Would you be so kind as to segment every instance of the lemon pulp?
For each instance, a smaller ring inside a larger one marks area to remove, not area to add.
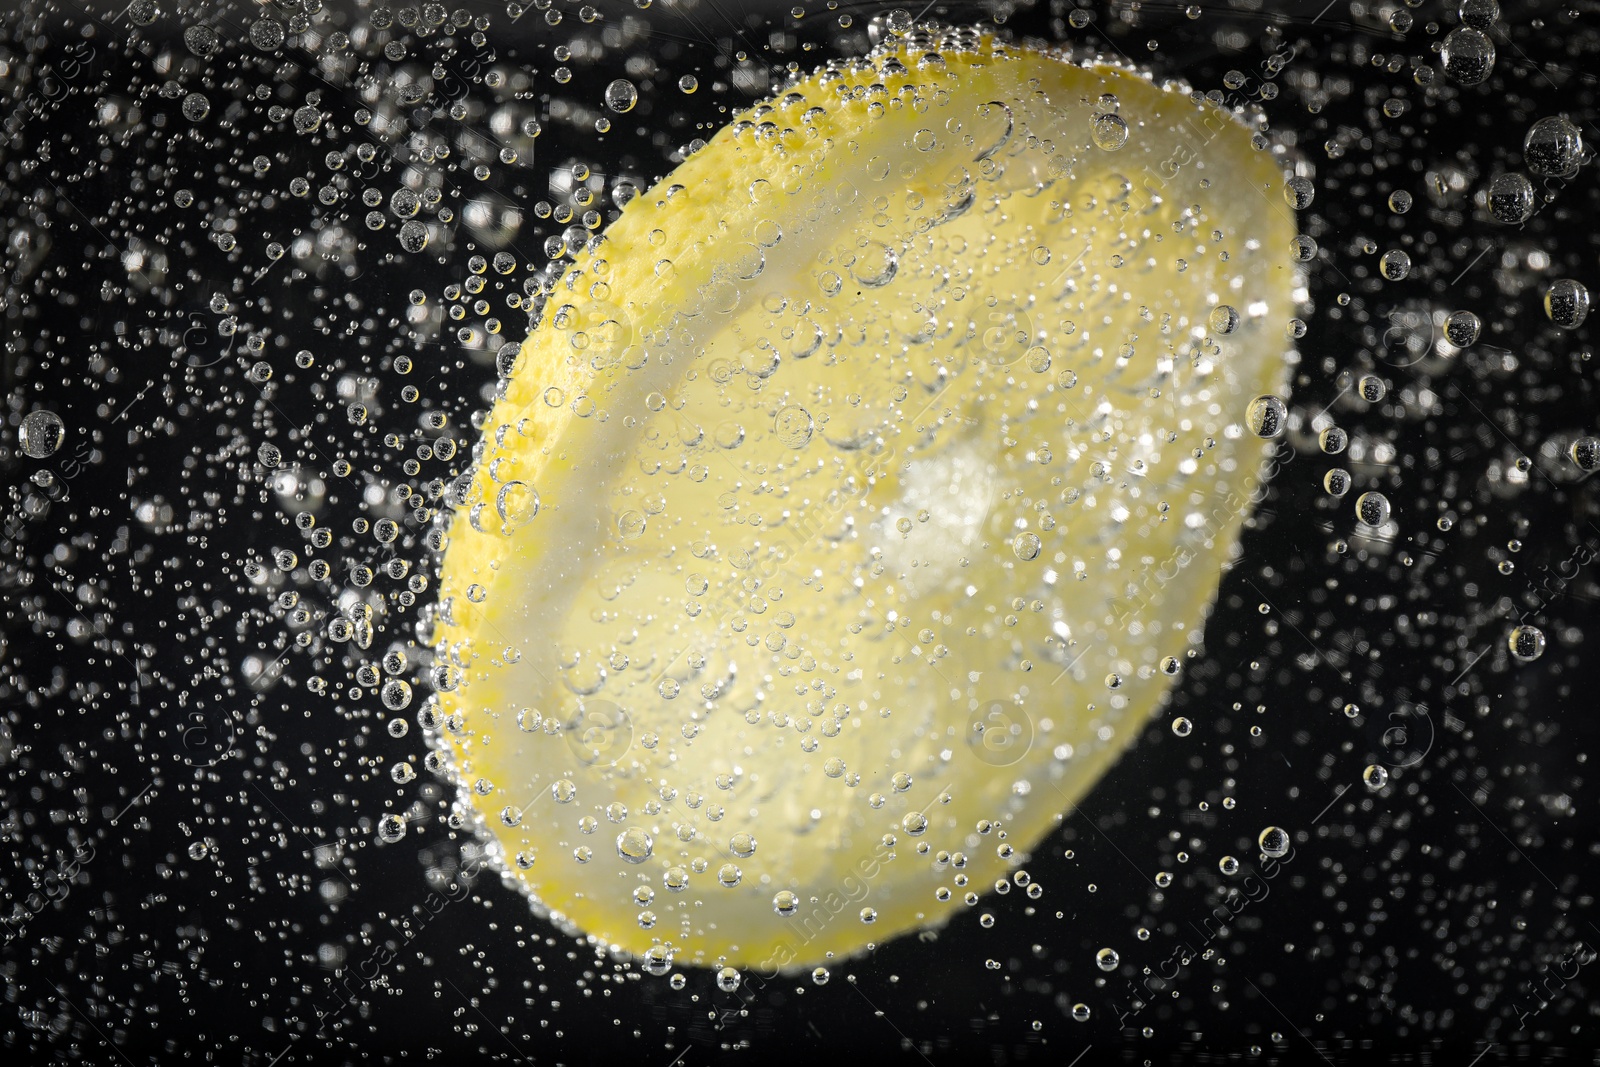
[[[1245,515],[1264,446],[1245,427],[1249,399],[1284,386],[1283,329],[1295,299],[1280,167],[1245,126],[1207,103],[1133,72],[1012,47],[968,31],[916,31],[855,62],[833,66],[742,116],[626,209],[560,278],[489,412],[473,474],[459,482],[435,622],[441,735],[491,848],[543,913],[650,964],[807,965],[943,918],[1016,868],[1144,726],[1193,647]]]

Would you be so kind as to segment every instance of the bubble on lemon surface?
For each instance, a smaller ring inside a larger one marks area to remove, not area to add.
[[[780,410],[775,418],[775,433],[778,441],[786,447],[796,449],[803,447],[811,439],[815,424],[811,415],[804,408],[796,406],[787,406]]]
[[[1105,151],[1118,151],[1128,143],[1129,131],[1127,123],[1119,114],[1099,114],[1092,121],[1092,134],[1095,145]]]

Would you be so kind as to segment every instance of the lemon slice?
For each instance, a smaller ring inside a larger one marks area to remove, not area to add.
[[[740,117],[625,211],[560,278],[489,412],[473,475],[458,483],[435,623],[441,736],[491,847],[542,913],[656,969],[682,963],[775,969],[812,964],[949,916],[1017,867],[1143,728],[1192,648],[1242,524],[1264,447],[1247,427],[1251,399],[1284,388],[1283,325],[1293,312],[1292,221],[1266,141],[1212,105],[1134,72],[1013,47],[970,31],[916,30],[858,61],[832,66]]]

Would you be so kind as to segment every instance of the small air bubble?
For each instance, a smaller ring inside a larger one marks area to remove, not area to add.
[[[626,113],[634,108],[638,99],[638,90],[633,83],[625,79],[616,79],[609,83],[604,94],[606,106],[615,113]]]
[[[52,411],[41,409],[31,412],[23,418],[19,431],[19,444],[24,454],[32,459],[45,459],[55,453],[62,445],[65,435],[65,426],[59,415]]]
[[[1303,210],[1311,206],[1315,198],[1315,187],[1311,179],[1301,176],[1291,177],[1285,184],[1284,191],[1285,199],[1294,210]]]
[[[1586,286],[1577,280],[1566,278],[1552,282],[1544,294],[1543,306],[1548,319],[1561,329],[1572,330],[1577,329],[1584,323],[1590,310],[1591,296]]]
[[[1282,398],[1272,394],[1262,394],[1251,400],[1246,409],[1246,423],[1252,434],[1262,438],[1274,438],[1283,433],[1287,419],[1287,405]]]
[[[1356,515],[1365,526],[1377,528],[1383,525],[1389,520],[1391,512],[1390,502],[1383,494],[1376,492],[1368,492],[1362,494],[1356,501]]]
[[[1269,826],[1262,830],[1258,838],[1258,844],[1262,853],[1270,858],[1281,858],[1287,854],[1290,846],[1290,838],[1288,832],[1277,826]]]
[[[1546,645],[1546,638],[1542,630],[1535,626],[1523,624],[1513,628],[1508,637],[1508,647],[1513,656],[1521,662],[1531,662],[1543,655]]]
[[[1105,151],[1116,151],[1121,149],[1127,144],[1129,137],[1129,129],[1126,121],[1118,114],[1098,114],[1093,117],[1091,124],[1091,136],[1095,145]]]

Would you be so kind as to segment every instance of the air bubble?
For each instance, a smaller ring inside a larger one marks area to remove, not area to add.
[[[1501,14],[1498,0],[1459,0],[1458,16],[1462,24],[1487,33],[1493,29]]]
[[[1129,138],[1129,129],[1126,121],[1118,114],[1098,114],[1093,117],[1091,124],[1091,136],[1095,145],[1105,151],[1118,151],[1126,145]]]
[[[220,38],[216,31],[209,26],[203,25],[194,25],[185,30],[183,38],[186,47],[195,55],[201,58],[208,58],[220,49]]]
[[[1380,258],[1380,271],[1387,280],[1394,281],[1402,280],[1410,274],[1411,262],[1409,254],[1402,250],[1395,249],[1387,252]]]
[[[1570,278],[1555,280],[1544,293],[1543,304],[1546,315],[1552,323],[1563,329],[1574,330],[1583,324],[1589,312],[1591,300],[1590,294],[1585,284]]]
[[[1444,328],[1446,341],[1458,348],[1465,348],[1475,343],[1480,335],[1481,322],[1477,315],[1470,311],[1459,310],[1452,313],[1447,317]]]
[[[1391,506],[1386,496],[1377,492],[1368,492],[1362,494],[1356,501],[1356,514],[1361,523],[1369,527],[1380,527],[1390,519]]]
[[[380,693],[381,700],[385,707],[392,711],[404,710],[412,702],[412,688],[406,681],[399,679],[390,679],[383,683]]]
[[[1236,308],[1227,304],[1220,304],[1211,310],[1209,318],[1210,329],[1214,333],[1224,335],[1231,334],[1238,328],[1240,321],[1240,316]]]
[[[1284,187],[1284,195],[1286,200],[1294,210],[1305,210],[1311,206],[1315,198],[1315,187],[1311,179],[1301,176],[1295,176],[1288,179]]]
[[[274,51],[283,44],[286,36],[284,24],[276,19],[269,16],[260,18],[252,23],[249,32],[250,44],[263,51]]]
[[[1246,409],[1246,423],[1251,433],[1262,438],[1273,438],[1283,434],[1287,420],[1287,405],[1281,397],[1271,394],[1262,394],[1251,400]]]
[[[532,520],[540,511],[540,496],[532,487],[520,481],[511,481],[500,487],[496,494],[495,501],[496,510],[504,524],[509,527],[518,527]]]
[[[634,864],[643,863],[653,855],[653,837],[641,828],[631,827],[618,834],[615,844],[618,856],[627,863]]]
[[[1487,199],[1491,215],[1499,222],[1508,225],[1517,225],[1527,220],[1532,213],[1535,199],[1535,190],[1532,183],[1525,175],[1515,172],[1505,172],[1496,175],[1490,182],[1487,193]]]
[[[1263,855],[1275,859],[1284,857],[1288,852],[1290,845],[1290,836],[1283,828],[1276,826],[1269,826],[1262,830],[1258,837],[1258,845]]]
[[[1524,162],[1530,172],[1541,177],[1568,178],[1577,173],[1583,154],[1583,140],[1580,128],[1564,116],[1549,116],[1537,120],[1527,131],[1524,141]]]
[[[19,431],[19,444],[24,454],[32,459],[45,459],[54,454],[62,445],[65,435],[65,427],[62,419],[54,412],[43,408],[29,413],[23,418]]]
[[[413,220],[403,224],[398,231],[398,238],[403,249],[408,252],[415,253],[420,252],[427,246],[429,238],[427,226],[419,221]]]
[[[803,448],[812,438],[814,427],[814,420],[806,409],[796,406],[788,406],[779,410],[774,420],[774,432],[779,442],[786,448],[795,449]]]
[[[1586,436],[1576,439],[1570,446],[1568,452],[1571,459],[1578,468],[1585,472],[1592,472],[1600,468],[1600,438],[1592,436]]]
[[[1476,85],[1487,79],[1493,69],[1496,55],[1493,43],[1484,33],[1471,27],[1463,26],[1451,31],[1442,42],[1441,55],[1444,72],[1447,76],[1463,85]]]
[[[1546,645],[1546,638],[1542,630],[1535,626],[1524,624],[1514,628],[1508,636],[1508,647],[1513,656],[1521,662],[1531,662],[1543,655]]]
[[[625,79],[616,79],[609,83],[605,91],[604,97],[606,106],[615,113],[626,113],[634,108],[638,100],[638,91],[636,86],[631,82]]]

